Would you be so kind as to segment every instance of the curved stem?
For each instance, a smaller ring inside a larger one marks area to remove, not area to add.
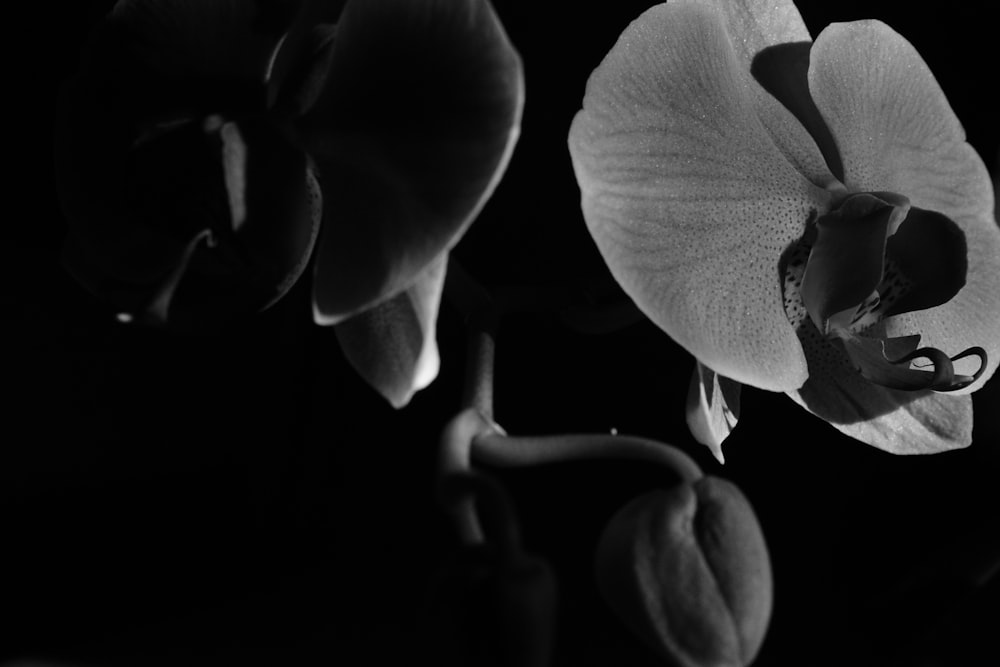
[[[676,447],[658,441],[630,436],[595,434],[556,435],[552,436],[508,436],[502,433],[484,431],[473,437],[471,454],[474,461],[498,467],[528,466],[562,461],[596,459],[621,459],[646,461],[665,466],[678,474],[683,481],[692,482],[704,476],[701,469],[689,456]]]
[[[519,527],[509,500],[502,486],[495,480],[488,476],[470,471],[464,474],[452,474],[441,479],[439,485],[440,498],[447,507],[461,508],[461,512],[456,514],[461,540],[468,545],[482,543],[485,538],[481,525],[485,523],[490,540],[503,556],[510,558],[518,549],[520,544]],[[479,512],[472,512],[474,502]]]
[[[483,539],[482,529],[475,511],[474,498],[467,494],[457,495],[448,492],[448,480],[457,476],[471,475],[470,449],[473,438],[486,427],[486,422],[478,412],[467,408],[454,417],[446,426],[442,434],[438,466],[440,477],[437,487],[439,501],[452,513],[462,542],[469,544],[481,543]]]

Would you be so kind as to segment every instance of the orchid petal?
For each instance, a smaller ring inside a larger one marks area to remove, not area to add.
[[[870,382],[853,365],[838,341],[833,341],[822,335],[807,317],[799,327],[799,334],[809,362],[809,378],[803,387],[788,394],[792,399],[848,436],[888,452],[896,454],[927,454],[965,447],[972,443],[972,397],[955,395],[961,392],[939,393],[928,390],[914,391],[894,389]],[[916,347],[915,337],[906,340],[890,339],[886,356],[894,358],[905,350]],[[881,325],[876,325],[874,334],[882,335]]]
[[[305,34],[299,37],[295,55],[286,55],[284,76],[279,88],[272,93],[273,101],[271,108],[273,112],[280,116],[294,118],[305,114],[315,103],[321,94],[332,62],[337,27],[333,24],[320,24],[314,26]],[[283,43],[280,53],[285,54],[286,47]]]
[[[976,346],[985,348],[989,364],[979,380],[963,392],[974,391],[993,374],[1000,360],[1000,231],[993,216],[993,198],[988,174],[981,159],[965,141],[965,134],[934,77],[913,46],[887,26],[876,21],[829,25],[818,37],[812,49],[809,78],[813,98],[837,140],[844,167],[846,184],[851,190],[890,191],[906,195],[914,207],[935,212],[954,222],[965,235],[968,257],[966,285],[949,302],[930,309],[900,314],[886,321],[886,331],[889,336],[920,334],[928,346],[952,352]]]
[[[827,335],[833,329],[846,329],[851,323],[855,311],[875,290],[882,280],[887,237],[892,234],[906,216],[909,205],[905,198],[883,197],[862,192],[848,198],[834,211],[818,219],[816,225],[816,239],[812,246],[801,284],[801,295],[805,306],[817,328]]]
[[[484,0],[421,0],[417,1],[368,0],[348,3],[340,20],[324,90],[299,125],[305,143],[319,166],[326,208],[315,268],[314,307],[318,323],[331,324],[406,289],[434,258],[454,245],[490,196],[508,162],[518,135],[524,94],[521,62],[490,5]]]
[[[930,308],[944,304],[951,300],[966,284],[968,270],[967,263],[968,249],[964,234],[954,223],[939,213],[911,208],[899,230],[889,238],[886,247],[886,256],[905,279],[907,286],[899,296],[887,295],[892,301],[885,310],[886,316]]]
[[[985,366],[981,348],[972,348],[950,358],[943,352],[934,348],[917,348],[918,335],[899,338],[875,339],[859,336],[847,336],[842,341],[848,356],[864,378],[882,386],[911,391],[926,389],[938,391],[953,391],[973,383]],[[954,371],[953,361],[972,356],[980,356],[980,370],[973,376],[957,375]],[[926,359],[926,370],[911,367],[911,363],[918,359]]]
[[[738,422],[740,410],[740,385],[728,378],[718,375],[698,361],[692,376],[687,402],[687,421],[689,429],[696,440],[710,449],[714,457],[721,463],[725,463],[721,446]]]
[[[439,357],[435,334],[435,328],[447,266],[447,252],[433,262],[411,287],[383,302],[338,324],[335,331],[346,358],[365,381],[380,393],[396,408],[406,406],[415,392],[430,384],[438,374]]]
[[[705,365],[734,381],[770,390],[787,390],[801,386],[807,375],[805,357],[784,311],[777,269],[782,251],[803,234],[809,217],[828,208],[832,195],[811,182],[778,147],[790,142],[770,134],[786,124],[762,123],[760,115],[789,112],[779,105],[759,108],[757,86],[741,63],[722,17],[710,5],[681,2],[653,7],[630,25],[589,80],[583,106],[571,127],[569,143],[588,227],[616,279],[647,316]]]
[[[749,87],[760,121],[764,124],[779,150],[804,174],[815,184],[825,187],[833,186],[839,159],[830,133],[810,96],[807,81],[810,35],[797,9],[791,0],[687,0],[702,4],[718,12],[731,39],[732,49],[743,70],[752,74],[756,83]]]

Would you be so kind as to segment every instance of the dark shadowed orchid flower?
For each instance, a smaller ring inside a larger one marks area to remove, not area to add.
[[[228,1],[120,0],[94,31],[84,51],[79,74],[63,88],[56,128],[56,174],[61,202],[71,229],[64,255],[68,268],[84,285],[122,310],[122,318],[187,328],[262,309],[280,298],[304,271],[319,229],[321,200],[315,167],[294,135],[290,114],[280,112],[271,98],[279,83],[274,75],[288,34],[297,20],[295,4]]]
[[[437,375],[438,360],[434,331],[449,253],[491,195],[507,165],[519,133],[524,94],[522,64],[489,3],[484,0],[356,1],[349,3],[339,23],[324,90],[300,126],[319,168],[325,200],[323,230],[318,244],[314,283],[314,315],[319,324],[334,324],[344,353],[362,376],[398,408]]]
[[[739,384],[788,393],[796,402],[854,438],[894,453],[934,452],[969,445],[972,425],[971,396],[995,372],[1000,354],[1000,240],[989,177],[925,63],[907,41],[879,21],[831,24],[813,42],[791,1],[678,0],[651,8],[631,24],[589,79],[583,105],[572,126],[569,143],[589,229],[616,279],[647,315],[698,360],[688,414],[694,433],[721,457],[720,443],[736,423]]]
[[[331,0],[120,0],[89,42],[79,76],[66,87],[57,128],[57,172],[63,206],[71,227],[66,263],[83,284],[123,309],[123,318],[191,328],[267,308],[287,292],[313,259],[313,311],[317,324],[334,325],[346,357],[363,377],[398,407],[437,374],[434,330],[449,250],[459,239],[498,183],[517,138],[523,101],[522,63],[487,0],[353,0],[345,4]]]

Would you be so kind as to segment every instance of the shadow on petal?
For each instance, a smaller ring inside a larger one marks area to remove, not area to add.
[[[812,42],[796,42],[772,45],[757,53],[752,62],[751,73],[761,86],[785,106],[805,127],[819,148],[831,172],[838,180],[843,181],[844,175],[843,165],[833,135],[811,97],[808,86],[809,53],[812,46]]]
[[[853,367],[844,351],[819,333],[809,318],[805,318],[797,329],[809,366],[809,378],[802,388],[787,394],[797,403],[852,438],[894,454],[926,454],[966,447],[971,444],[973,419],[971,397],[928,391],[907,391],[888,388],[868,381]]]
[[[404,289],[438,254],[454,245],[490,196],[508,162],[519,131],[524,95],[521,61],[489,3],[484,0],[391,2],[369,0],[348,3],[340,20],[323,89],[309,112],[297,122],[304,144],[318,163],[326,208],[316,267],[315,298],[317,311],[329,322],[346,317]]]
[[[965,132],[929,68],[911,44],[886,25],[873,20],[829,25],[816,39],[811,54],[809,80],[812,96],[837,140],[844,163],[846,185],[853,190],[890,191],[906,196],[914,207],[942,215],[964,232],[968,253],[965,285],[952,300],[935,308],[903,313],[893,318],[886,330],[891,337],[920,333],[924,345],[947,350],[961,350],[978,346],[986,350],[989,363],[981,378],[962,392],[976,391],[993,374],[1000,363],[1000,230],[992,213],[990,177],[982,160],[966,141]]]

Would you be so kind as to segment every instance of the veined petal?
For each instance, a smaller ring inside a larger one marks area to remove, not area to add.
[[[455,244],[491,194],[507,164],[518,134],[524,95],[522,64],[489,3],[484,0],[367,0],[348,3],[338,26],[324,91],[299,124],[304,141],[319,166],[326,208],[315,270],[314,309],[319,323],[333,323],[404,289],[435,257]]]
[[[965,447],[972,443],[972,397],[929,391],[911,391],[888,388],[868,381],[852,366],[848,356],[838,343],[820,334],[807,317],[798,330],[809,364],[809,378],[803,387],[788,394],[800,405],[852,438],[894,454],[925,454]],[[894,358],[907,347],[915,347],[917,341],[904,339],[889,354]]]
[[[876,21],[829,25],[817,39],[812,50],[809,79],[813,99],[836,138],[843,162],[846,184],[850,190],[893,191],[909,198],[913,206],[938,213],[954,222],[964,234],[968,253],[966,284],[951,301],[933,308],[898,315],[887,320],[886,332],[893,338],[920,333],[923,344],[952,354],[979,345],[987,351],[988,365],[980,379],[961,392],[972,392],[990,377],[1000,362],[1000,231],[993,216],[993,196],[987,171],[977,153],[966,143],[964,131],[929,69],[912,46],[889,27]],[[976,360],[968,360],[974,372]]]
[[[721,14],[706,4],[682,2],[653,7],[631,24],[589,80],[583,106],[571,127],[569,143],[587,225],[614,276],[647,316],[713,371],[741,383],[771,390],[795,389],[804,382],[808,371],[799,343],[783,309],[778,267],[782,251],[801,236],[810,217],[827,210],[832,195],[812,183],[784,154],[770,131],[785,124],[763,123],[759,114],[789,112],[779,105],[759,108],[757,87],[735,51]]]
[[[443,253],[418,278],[412,286],[387,300],[338,324],[334,329],[346,358],[365,381],[379,392],[396,408],[404,407],[416,392],[430,384],[436,378],[439,367],[439,357],[435,334],[435,328],[447,266],[447,253]]]
[[[760,118],[778,147],[793,164],[814,183],[826,187],[835,187],[833,174],[839,173],[840,163],[832,137],[810,96],[807,76],[811,37],[797,9],[791,0],[683,0],[700,4],[718,12],[723,21],[735,55],[744,71],[752,74],[756,84],[749,88]]]

